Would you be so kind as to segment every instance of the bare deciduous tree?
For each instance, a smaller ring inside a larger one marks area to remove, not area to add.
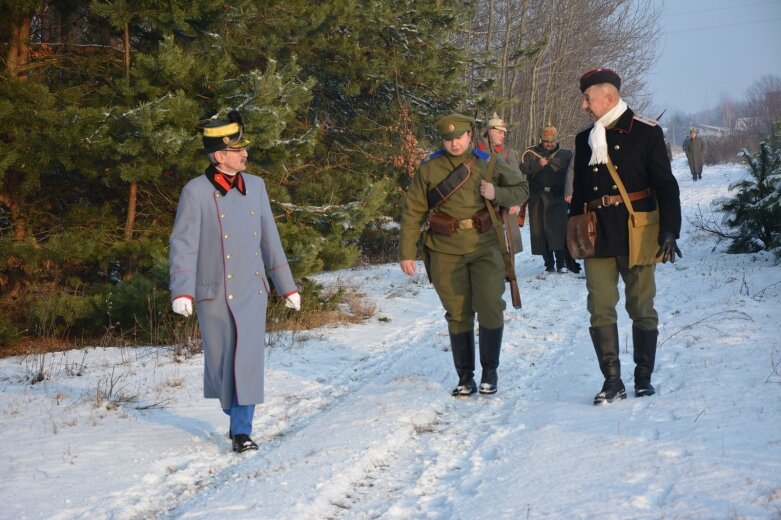
[[[522,147],[538,142],[540,129],[547,123],[555,124],[564,140],[571,140],[577,130],[587,123],[579,108],[580,94],[577,88],[577,79],[582,72],[592,67],[605,66],[615,69],[623,77],[622,96],[636,112],[642,113],[652,104],[652,94],[647,91],[645,78],[658,57],[658,30],[661,6],[650,0],[486,0],[478,3],[470,25],[469,38],[471,49],[485,50],[486,56],[475,59],[466,76],[475,98],[486,104],[494,103],[494,107],[485,106],[485,112],[497,110],[512,128],[509,138],[512,145]],[[496,80],[490,93],[483,92],[491,73]]]

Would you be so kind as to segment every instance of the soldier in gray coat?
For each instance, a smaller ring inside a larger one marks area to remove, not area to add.
[[[530,190],[528,205],[529,211],[531,247],[533,255],[539,255],[543,257],[546,272],[568,272],[567,257],[565,253],[568,203],[565,199],[565,193],[567,172],[572,156],[572,151],[559,147],[556,128],[549,124],[542,131],[539,144],[526,149],[522,155],[520,168],[523,174],[527,176]]]
[[[691,128],[689,137],[684,140],[682,147],[687,157],[688,163],[690,167],[690,171],[694,181],[701,180],[704,161],[705,143],[699,136],[696,128]]]
[[[204,174],[188,182],[181,193],[170,241],[170,288],[173,312],[189,317],[196,302],[204,352],[204,398],[219,398],[222,409],[230,418],[230,435],[234,451],[258,450],[250,437],[255,405],[264,402],[264,366],[265,320],[270,287],[267,272],[273,281],[276,291],[285,298],[287,307],[300,311],[300,297],[285,255],[271,209],[264,181],[259,177],[240,173],[246,169],[248,139],[244,138],[242,121],[238,112],[232,110],[228,120],[210,122],[203,127],[203,146],[211,163]]]

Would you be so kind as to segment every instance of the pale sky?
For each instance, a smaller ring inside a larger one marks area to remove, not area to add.
[[[670,114],[678,109],[688,113],[714,107],[725,94],[735,100],[743,99],[745,90],[755,81],[765,74],[772,74],[781,77],[781,0],[666,0],[661,22],[660,58],[649,77],[649,91],[654,93],[653,105],[660,110],[666,108]]]

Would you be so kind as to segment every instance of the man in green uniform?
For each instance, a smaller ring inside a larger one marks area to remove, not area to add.
[[[495,394],[497,387],[497,370],[503,330],[505,302],[502,297],[505,286],[505,269],[496,231],[488,220],[475,214],[486,208],[486,201],[506,207],[522,203],[528,197],[528,185],[520,173],[512,168],[498,155],[491,155],[473,147],[472,139],[474,119],[458,114],[451,114],[438,121],[437,127],[442,139],[442,148],[423,161],[407,192],[402,213],[400,236],[400,265],[403,272],[411,277],[416,271],[416,244],[421,236],[421,225],[428,220],[430,227],[423,235],[423,252],[428,275],[444,307],[458,383],[452,394],[456,396],[468,396],[478,391],[474,378],[475,366],[474,319],[478,314],[480,361],[482,369],[480,393]]]

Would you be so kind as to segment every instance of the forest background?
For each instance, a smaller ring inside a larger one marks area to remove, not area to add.
[[[644,80],[657,57],[660,5],[652,0],[416,0],[352,1],[149,0],[0,0],[0,222],[0,352],[4,355],[83,343],[182,343],[197,335],[193,320],[175,320],[168,309],[168,240],[181,186],[206,168],[197,125],[204,120],[222,118],[232,109],[241,110],[251,142],[249,171],[265,177],[284,244],[304,296],[303,321],[338,311],[345,295],[323,293],[306,276],[363,262],[395,260],[397,237],[390,223],[397,221],[403,193],[421,158],[438,147],[432,124],[444,114],[458,110],[484,123],[495,111],[510,124],[509,143],[517,150],[537,142],[541,127],[554,123],[566,148],[586,121],[579,109],[578,75],[588,68],[607,65],[623,75],[622,96],[640,115],[659,116]],[[750,122],[720,146],[709,146],[709,160],[732,159],[741,148],[757,149],[760,133],[768,131],[767,93],[781,90],[781,80],[770,75],[754,85],[744,101],[729,105],[729,118]],[[679,143],[697,114],[667,114],[678,135],[672,137]],[[294,327],[281,304],[272,307],[270,321]]]

